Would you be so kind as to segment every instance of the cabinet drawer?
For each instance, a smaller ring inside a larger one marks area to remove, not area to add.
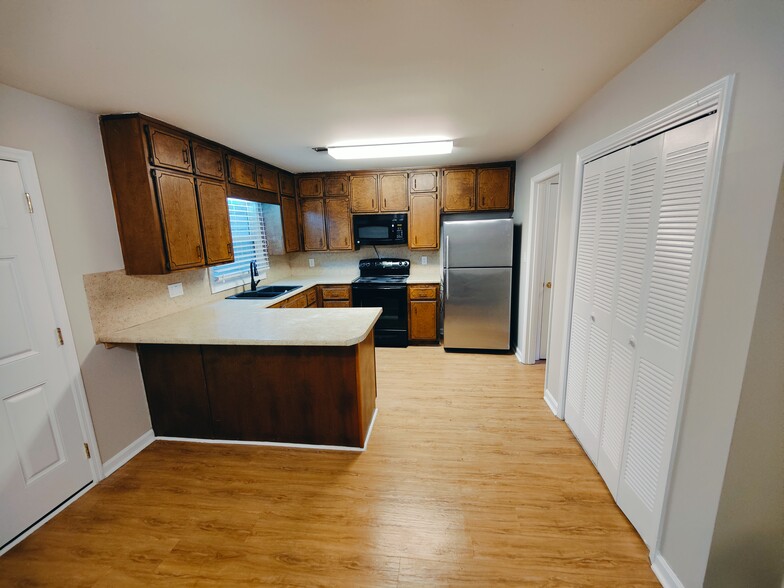
[[[409,298],[412,300],[435,300],[437,296],[437,292],[438,286],[434,285],[409,285]]]
[[[307,306],[310,306],[316,304],[317,300],[317,294],[315,289],[313,288],[312,288],[305,293],[307,302]]]
[[[346,300],[326,300],[322,303],[324,308],[340,308],[347,307],[345,308],[351,307],[350,301]]]
[[[335,286],[322,286],[321,288],[322,300],[350,300],[351,287],[347,285],[337,285]]]

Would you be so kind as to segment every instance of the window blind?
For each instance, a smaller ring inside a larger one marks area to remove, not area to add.
[[[269,261],[265,228],[262,210],[262,205],[256,202],[232,198],[227,198],[235,262],[215,267],[210,269],[212,290],[219,291],[242,284],[249,280],[250,274],[249,266],[251,261],[256,261],[259,272],[270,267]]]

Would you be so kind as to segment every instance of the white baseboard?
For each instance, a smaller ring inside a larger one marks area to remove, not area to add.
[[[154,441],[156,438],[152,429],[145,433],[103,464],[104,478],[108,477],[118,469],[124,465]]]
[[[683,588],[685,587],[660,553],[656,553],[652,559],[651,567],[654,573],[664,588]]]
[[[519,347],[515,347],[514,350],[514,354],[519,363],[524,364],[525,364],[524,357],[522,351]]]
[[[192,443],[242,445],[304,449],[357,452],[364,452],[365,448],[359,447],[324,445],[277,442],[250,441],[187,438],[160,436],[155,438],[156,440]]]
[[[548,406],[551,410],[555,416],[558,416],[558,403],[552,394],[549,389],[545,389],[544,395],[544,399]]]
[[[363,450],[367,448],[370,437],[375,423],[376,417],[378,413],[378,409],[375,407],[374,411],[363,445]]]

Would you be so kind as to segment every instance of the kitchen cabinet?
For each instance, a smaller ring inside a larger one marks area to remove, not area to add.
[[[438,189],[438,182],[439,170],[436,169],[432,170],[417,170],[410,173],[410,190],[412,193],[417,192],[436,192]]]
[[[257,188],[256,175],[256,166],[252,161],[233,155],[227,155],[228,169],[228,181],[231,183],[253,188]]]
[[[308,306],[306,294],[303,292],[298,294],[287,299],[280,304],[280,308],[305,308]]]
[[[324,178],[324,195],[327,197],[349,197],[349,175],[329,175]]]
[[[350,190],[351,212],[358,213],[365,213],[378,212],[379,208],[378,203],[378,174],[361,174],[350,176]]]
[[[321,198],[324,194],[324,184],[322,176],[308,176],[298,178],[298,193],[300,198]]]
[[[475,210],[476,190],[476,168],[470,169],[445,169],[442,176],[443,208],[444,212],[467,212]]]
[[[478,171],[478,193],[477,210],[505,210],[510,208],[511,188],[511,169],[508,167],[498,167],[496,168],[480,168]]]
[[[325,308],[346,307],[351,307],[351,285],[323,285],[318,287],[319,292],[320,306]]]
[[[302,218],[303,246],[305,251],[323,251],[327,250],[324,204],[323,199],[309,199],[300,201],[300,206]]]
[[[326,198],[324,202],[325,206],[326,229],[328,249],[332,251],[335,250],[353,250],[352,222],[348,198]]]
[[[295,185],[294,176],[288,173],[284,172],[279,172],[278,176],[279,180],[279,194],[287,196],[295,196]]]
[[[308,308],[317,307],[318,305],[318,296],[316,287],[312,287],[305,292],[306,300]]]
[[[225,180],[225,173],[223,159],[223,154],[220,148],[196,141],[192,141],[194,174],[218,180]]]
[[[408,219],[409,225],[409,249],[437,249],[439,245],[439,205],[437,193],[416,193],[411,195],[410,202],[410,210]]]
[[[206,259],[207,265],[232,262],[234,258],[226,189],[225,183],[197,178],[196,183],[199,206],[199,212],[203,234]]]
[[[256,165],[256,170],[257,188],[263,190],[277,194],[279,190],[278,185],[278,173],[276,170],[263,166]]]
[[[187,172],[193,171],[190,155],[190,142],[187,136],[154,124],[146,124],[145,128],[148,138],[150,164],[157,167],[164,167]]]
[[[191,176],[163,170],[155,170],[153,174],[161,215],[168,258],[169,269],[176,270],[190,268],[204,265],[202,237],[197,199],[195,178]]]
[[[438,285],[432,284],[408,285],[409,313],[409,341],[414,342],[438,342]]]
[[[300,251],[300,232],[297,205],[295,198],[282,195],[280,197],[280,205],[283,231],[284,235],[284,245],[286,253]]]
[[[395,172],[393,173],[383,173],[379,174],[379,200],[381,212],[403,212],[407,211],[409,207],[408,186],[408,174],[405,172]]]

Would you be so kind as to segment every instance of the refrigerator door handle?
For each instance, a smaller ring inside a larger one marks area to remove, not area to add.
[[[446,235],[445,240],[445,266],[448,270],[449,266],[449,235]]]

